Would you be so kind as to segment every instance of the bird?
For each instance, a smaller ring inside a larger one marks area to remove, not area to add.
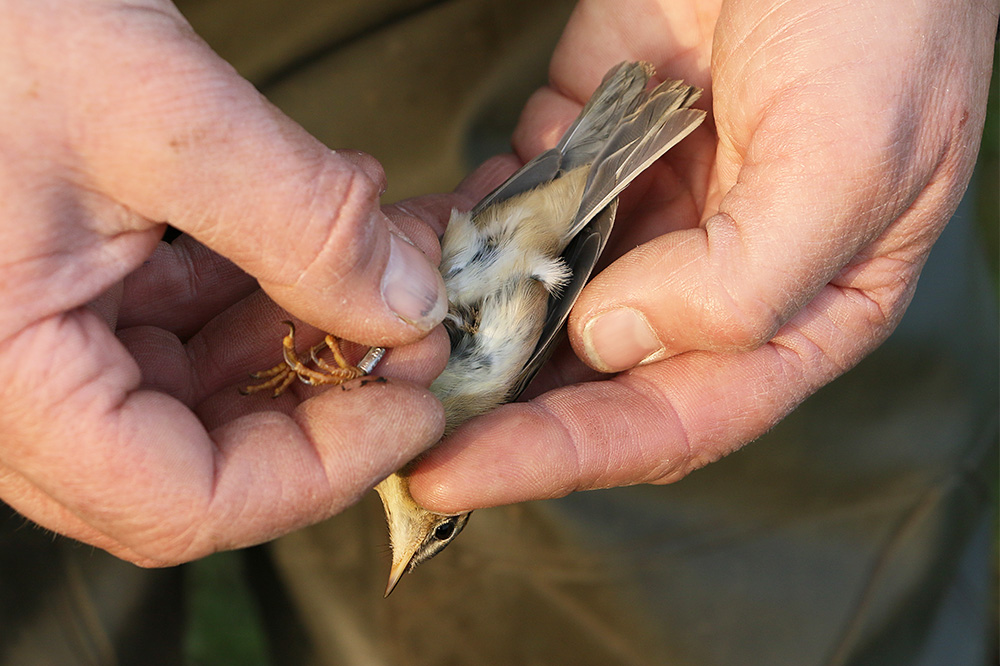
[[[546,361],[560,335],[573,304],[590,277],[612,230],[619,193],[640,173],[703,122],[706,112],[692,107],[702,90],[673,79],[649,87],[656,68],[648,62],[623,62],[611,68],[556,146],[536,156],[468,211],[454,210],[441,240],[442,256],[440,267],[450,305],[444,323],[452,346],[447,366],[429,389],[443,403],[446,419],[444,438],[466,421],[516,399]],[[393,557],[385,597],[391,593],[402,577],[450,545],[468,523],[471,511],[448,515],[430,511],[415,501],[408,487],[413,461],[374,486],[384,506]],[[294,326],[286,321],[290,329],[283,342],[283,364],[251,376],[263,382],[245,389],[245,393],[271,389],[277,396],[297,378],[308,384],[337,384],[369,373],[386,350],[373,347],[357,366],[349,365],[340,351],[338,339],[330,335],[304,355],[295,351]],[[320,354],[327,349],[333,354],[334,364],[327,363]]]

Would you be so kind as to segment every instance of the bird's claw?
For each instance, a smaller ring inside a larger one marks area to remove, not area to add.
[[[317,368],[312,368],[303,362],[295,348],[295,325],[289,321],[283,321],[290,328],[282,343],[283,362],[266,370],[250,373],[252,379],[264,381],[240,389],[241,394],[248,395],[262,391],[273,390],[272,397],[277,397],[284,393],[296,378],[308,385],[336,385],[367,374],[364,370],[348,362],[341,351],[338,339],[328,333],[322,342],[310,348],[308,353],[309,359]],[[324,349],[328,349],[333,356],[334,363],[330,364],[319,355]]]

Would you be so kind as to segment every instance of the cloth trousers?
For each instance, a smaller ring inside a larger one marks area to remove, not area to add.
[[[383,512],[374,494],[341,515],[250,552],[250,571],[267,619],[275,664],[670,664],[674,666],[868,664],[940,666],[986,664],[995,648],[991,608],[991,477],[996,474],[998,415],[997,303],[965,202],[932,253],[909,311],[889,341],[846,375],[824,388],[759,441],[669,487],[644,486],[574,494],[565,498],[477,512],[455,545],[405,579],[387,601],[381,598],[388,566]],[[203,37],[271,100],[331,147],[364,149],[383,162],[390,180],[386,200],[451,189],[478,161],[508,149],[509,134],[527,95],[545,81],[546,64],[573,3],[518,0],[326,0],[182,0],[178,5]],[[133,664],[180,663],[179,570],[145,571],[29,526],[11,512],[0,527],[0,664]]]

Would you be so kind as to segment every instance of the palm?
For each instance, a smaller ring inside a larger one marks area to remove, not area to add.
[[[909,104],[918,108],[927,104],[918,91],[906,88],[907,72],[886,79],[870,65],[879,55],[865,39],[844,40],[874,18],[845,7],[814,17],[810,2],[784,3],[774,10],[767,1],[722,6],[703,2],[687,14],[671,9],[646,22],[659,32],[668,24],[670,38],[650,52],[663,77],[679,77],[706,88],[702,104],[711,109],[713,118],[659,162],[622,197],[622,209],[603,265],[616,261],[611,275],[598,278],[584,299],[584,308],[601,298],[630,292],[621,275],[656,265],[649,255],[680,263],[692,258],[708,265],[721,259],[693,255],[702,249],[706,223],[721,212],[735,226],[741,248],[732,249],[728,271],[759,273],[729,290],[756,290],[767,282],[758,310],[738,314],[761,322],[749,331],[737,331],[729,338],[710,335],[719,322],[698,321],[719,297],[711,285],[689,287],[682,316],[669,324],[672,330],[701,329],[702,336],[685,347],[726,350],[743,349],[752,339],[766,339],[828,284],[852,286],[851,274],[882,272],[881,255],[868,252],[873,239],[897,246],[898,229],[887,235],[883,232],[925,188],[936,164],[927,159],[910,171],[911,178],[892,184],[899,190],[887,206],[872,210],[887,171],[906,169],[905,161],[923,149],[915,137],[902,137],[893,122],[871,123],[896,96],[910,95]],[[602,6],[584,9],[570,26],[552,64],[556,87],[575,95],[600,66],[583,54],[591,25],[602,25],[612,35],[622,35],[622,53],[635,52],[634,24],[618,11],[604,15]],[[557,106],[551,90],[537,95],[519,134],[521,151],[534,152],[538,139],[549,141],[554,115],[543,106]],[[591,375],[564,353],[538,384],[546,389]],[[769,198],[769,210],[748,215],[742,202],[755,197]],[[910,290],[897,288],[890,301],[906,302]],[[883,38],[877,46],[890,55],[896,45]],[[790,238],[801,243],[795,252],[786,252]],[[907,285],[916,277],[920,262],[914,262]],[[667,239],[664,234],[702,228]],[[804,208],[814,214],[805,218],[794,213]],[[796,291],[801,295],[790,300],[778,297]],[[713,30],[720,16],[726,29]],[[830,242],[840,242],[831,258]],[[648,10],[655,3],[635,2]],[[886,285],[866,283],[872,290]]]

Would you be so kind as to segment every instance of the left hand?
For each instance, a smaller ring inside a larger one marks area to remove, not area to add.
[[[820,387],[846,371],[885,340],[902,316],[931,247],[954,211],[970,177],[980,139],[997,17],[996,3],[933,0],[834,7],[814,0],[668,3],[635,0],[614,4],[585,0],[578,5],[551,63],[551,87],[540,90],[528,103],[515,136],[516,151],[525,159],[554,144],[608,68],[621,60],[652,60],[662,77],[681,78],[706,90],[701,105],[715,116],[665,156],[624,194],[616,231],[606,252],[614,260],[584,291],[569,322],[570,343],[588,368],[566,355],[538,378],[550,391],[527,403],[510,404],[463,426],[424,459],[411,478],[414,496],[429,509],[448,512],[563,495],[576,490],[675,481],[761,435]],[[604,381],[572,383],[599,377],[597,372],[620,373]]]
[[[0,401],[0,501],[41,526],[144,566],[173,565],[222,549],[256,544],[328,517],[357,500],[372,484],[437,441],[444,427],[443,409],[425,388],[446,359],[446,335],[437,328],[447,309],[437,264],[438,240],[412,215],[379,209],[385,174],[373,157],[329,149],[276,109],[202,42],[169,0],[11,0],[0,3]],[[284,332],[276,304],[324,329],[365,343],[397,346],[387,366],[398,380],[314,395],[297,385],[278,400],[240,397],[234,385],[247,381],[246,371],[278,362],[277,341]],[[172,244],[159,242],[167,222],[187,234]]]

